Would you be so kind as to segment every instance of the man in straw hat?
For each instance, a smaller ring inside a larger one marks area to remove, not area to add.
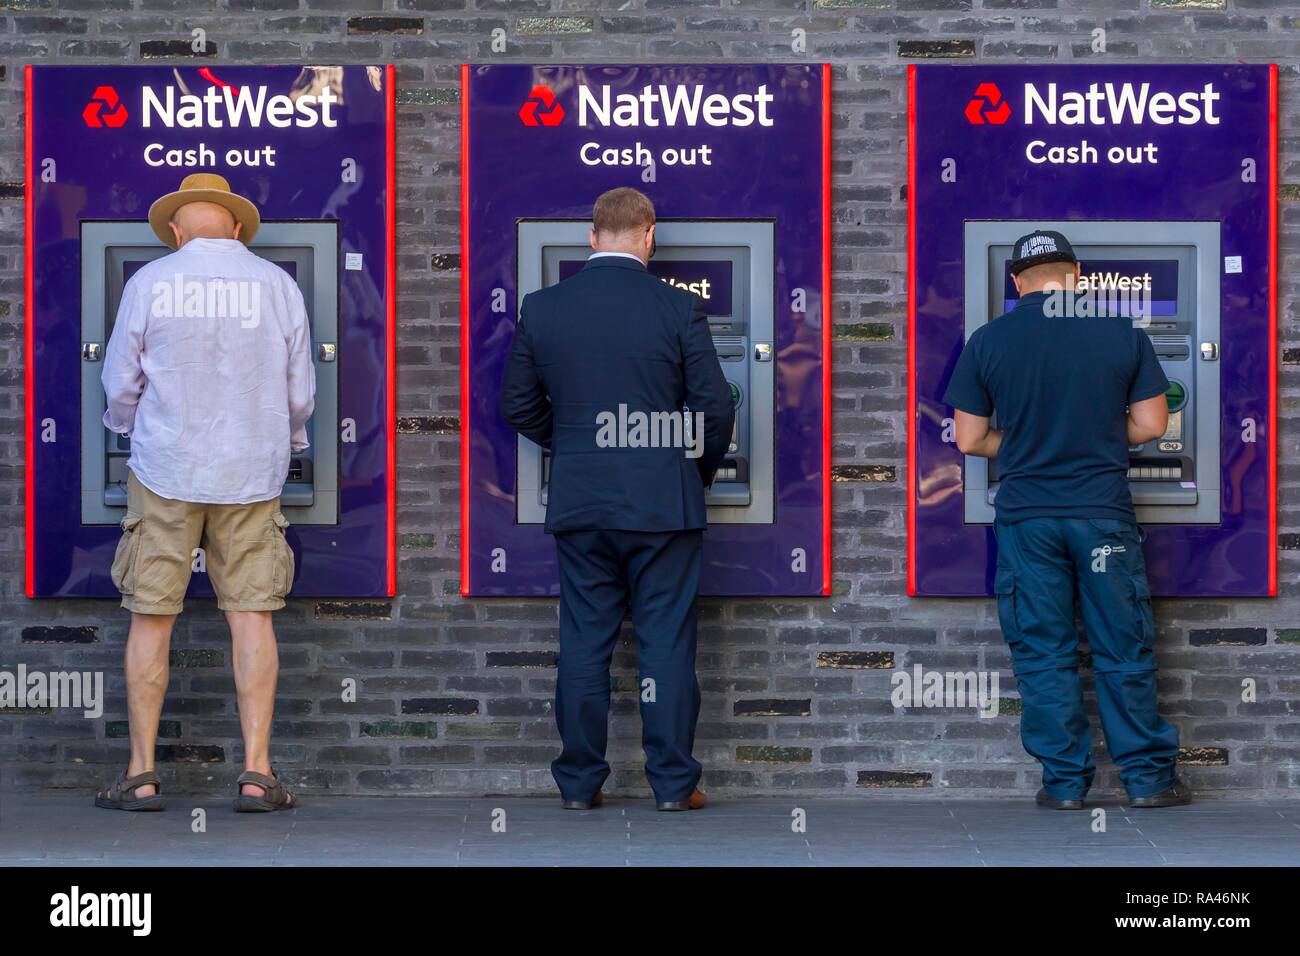
[[[111,575],[132,615],[125,656],[131,751],[123,777],[95,797],[98,807],[127,810],[163,810],[161,783],[154,767],[155,743],[167,684],[170,637],[199,552],[229,626],[246,768],[237,781],[236,811],[288,809],[294,800],[270,767],[269,750],[279,659],[270,613],[284,606],[295,566],[278,501],[292,453],[308,447],[306,424],[313,410],[315,385],[307,312],[299,287],[283,269],[246,249],[261,224],[257,208],[216,174],[193,174],[151,206],[148,220],[158,238],[176,251],[143,266],[126,284],[104,360],[105,427],[131,437],[127,512]]]

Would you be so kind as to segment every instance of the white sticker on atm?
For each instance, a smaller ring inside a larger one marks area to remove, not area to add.
[[[360,271],[363,267],[363,255],[360,253],[351,252],[345,254],[345,270],[352,271]]]
[[[1242,271],[1242,256],[1224,256],[1224,272],[1227,274],[1240,274]]]

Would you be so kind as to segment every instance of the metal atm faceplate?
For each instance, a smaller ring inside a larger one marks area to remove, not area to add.
[[[1202,358],[1200,344],[1219,342],[1219,223],[1213,222],[1050,222],[1018,221],[967,221],[965,232],[965,340],[980,326],[1013,308],[1016,294],[1007,269],[1014,240],[1034,228],[1057,230],[1069,237],[1082,266],[1083,284],[1132,272],[1150,284],[1150,315],[1136,320],[1149,337],[1171,387],[1167,395],[1171,411],[1168,429],[1162,438],[1130,450],[1129,486],[1140,523],[1219,523],[1221,515],[1219,362]],[[997,486],[997,461],[966,455],[963,469],[965,522],[973,524],[992,523]]]
[[[647,269],[661,279],[688,288],[704,299],[713,338],[736,410],[736,424],[728,454],[706,496],[710,523],[770,524],[774,519],[774,412],[773,311],[770,272],[755,265],[773,262],[773,226],[769,221],[691,221],[659,220],[656,232],[657,248]],[[566,279],[581,269],[591,251],[588,241],[589,220],[525,220],[518,223],[519,297]],[[516,520],[521,524],[540,524],[545,518],[549,456],[527,438],[517,437]]]
[[[338,427],[317,428],[317,422],[338,422],[337,366],[331,346],[337,344],[337,223],[325,222],[263,223],[250,249],[285,269],[298,283],[307,304],[316,377],[316,407],[307,427],[310,448],[291,456],[289,474],[281,497],[282,509],[293,524],[331,525],[338,522]],[[101,421],[105,405],[99,356],[111,335],[125,284],[141,266],[172,251],[158,243],[148,223],[88,221],[82,223],[82,470],[81,519],[83,524],[117,524],[125,514],[129,438],[106,431]]]

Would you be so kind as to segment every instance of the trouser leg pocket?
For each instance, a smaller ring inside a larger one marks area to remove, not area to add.
[[[135,580],[140,544],[141,528],[140,530],[141,516],[128,514],[121,523],[122,535],[117,545],[110,572],[113,583],[124,596],[132,595],[135,590]]]
[[[295,558],[291,546],[287,540],[286,533],[289,523],[282,513],[277,510],[272,515],[274,542],[276,547],[273,565],[273,593],[275,597],[284,598],[291,588],[295,571]]]

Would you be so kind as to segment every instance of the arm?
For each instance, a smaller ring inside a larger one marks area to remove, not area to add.
[[[309,325],[305,304],[300,290],[295,282],[289,280],[286,295],[291,332],[288,347],[287,389],[290,420],[290,448],[292,452],[299,452],[309,447],[306,429],[306,424],[314,409],[314,397],[316,385]]]
[[[1127,420],[1127,435],[1129,444],[1135,446],[1160,437],[1165,432],[1168,422],[1168,405],[1163,393],[1153,397],[1130,404]]]
[[[140,295],[137,282],[133,279],[127,285],[121,300],[110,340],[106,348],[101,379],[106,395],[106,409],[102,422],[110,431],[130,436],[134,428],[134,420],[139,401],[147,385],[147,380],[142,370],[141,362],[147,305]]]
[[[1128,442],[1132,447],[1155,439],[1164,434],[1168,421],[1168,408],[1164,393],[1169,387],[1169,382],[1155,354],[1149,336],[1140,330],[1134,330],[1138,348],[1136,372],[1129,390],[1128,401],[1129,408],[1126,424]]]
[[[528,324],[528,312],[529,296],[525,296],[521,306],[521,313],[505,368],[499,398],[499,410],[502,417],[513,429],[544,448],[550,448],[554,422],[553,410],[535,362]]]
[[[956,409],[954,413],[956,442],[959,449],[964,454],[988,458],[996,457],[1002,438],[1002,430],[990,428],[990,418],[986,416],[978,416]]]
[[[733,434],[735,410],[732,404],[730,389],[721,368],[702,302],[695,296],[682,341],[683,373],[686,393],[685,404],[695,422],[703,422],[703,436],[694,435],[695,444],[689,451],[699,454],[696,463],[705,486],[711,484],[717,469],[725,457]]]
[[[958,448],[963,454],[989,458],[995,457],[999,451],[1003,435],[1002,431],[990,427],[990,420],[995,408],[981,369],[980,351],[986,326],[975,332],[960,353],[942,401],[954,408],[955,441]]]

